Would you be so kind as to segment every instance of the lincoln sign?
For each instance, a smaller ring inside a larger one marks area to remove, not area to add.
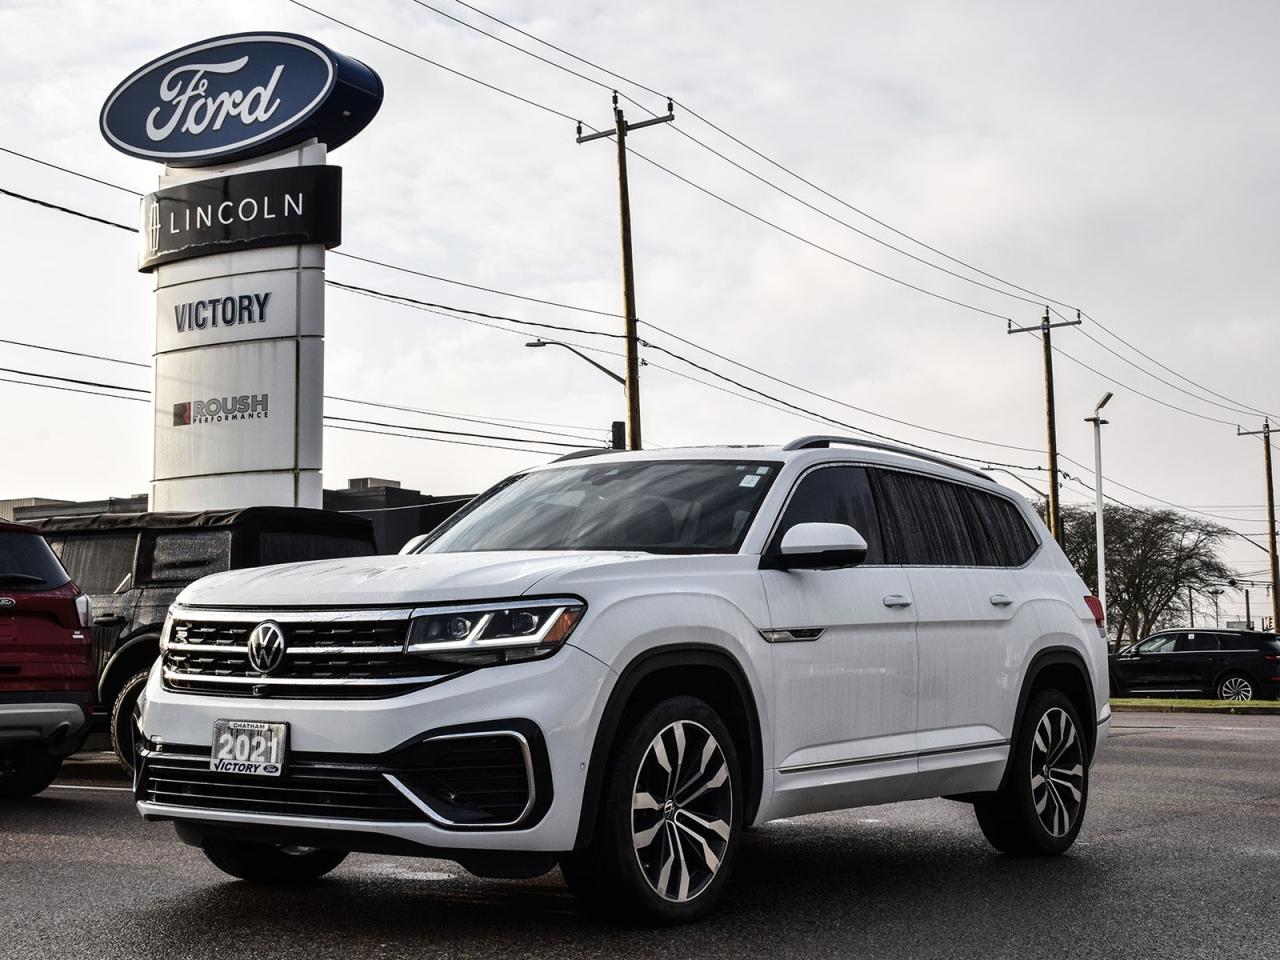
[[[154,454],[150,509],[188,511],[256,505],[321,506],[325,251],[341,243],[342,169],[327,164],[327,154],[365,128],[380,108],[383,89],[378,75],[364,64],[305,37],[285,33],[255,32],[206,39],[159,57],[127,76],[107,97],[98,119],[102,134],[112,146],[131,156],[165,164],[157,185],[141,202],[139,269],[152,277],[155,291],[155,389],[153,394]]]

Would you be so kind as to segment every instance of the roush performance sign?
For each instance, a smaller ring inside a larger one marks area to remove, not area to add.
[[[316,243],[332,248],[341,242],[341,168],[326,165],[267,170],[206,179],[147,194],[142,203],[140,270],[149,271],[162,264],[206,255],[264,247]]]

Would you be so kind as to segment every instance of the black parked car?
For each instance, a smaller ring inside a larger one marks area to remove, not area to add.
[[[1248,700],[1273,697],[1280,693],[1280,638],[1273,634],[1238,630],[1169,630],[1156,634],[1109,657],[1112,695],[1206,695],[1226,700]]]
[[[299,561],[373,555],[376,551],[373,527],[366,518],[322,510],[281,507],[253,507],[236,510],[183,513],[106,514],[86,517],[52,518],[35,524],[75,581],[91,599],[93,649],[99,674],[96,715],[108,724],[116,753],[127,768],[132,764],[132,712],[149,670],[159,653],[157,641],[169,606],[183,588],[203,576],[228,570]]]

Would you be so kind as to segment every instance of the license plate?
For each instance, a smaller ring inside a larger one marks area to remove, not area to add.
[[[213,730],[213,745],[210,762],[211,771],[223,773],[264,776],[280,776],[285,765],[288,724],[282,723],[230,720],[215,720]]]

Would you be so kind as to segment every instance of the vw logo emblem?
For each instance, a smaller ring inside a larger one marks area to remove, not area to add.
[[[264,621],[256,626],[250,634],[248,640],[248,658],[250,666],[262,674],[268,674],[279,667],[284,657],[286,646],[284,634],[279,624],[272,621]]]

